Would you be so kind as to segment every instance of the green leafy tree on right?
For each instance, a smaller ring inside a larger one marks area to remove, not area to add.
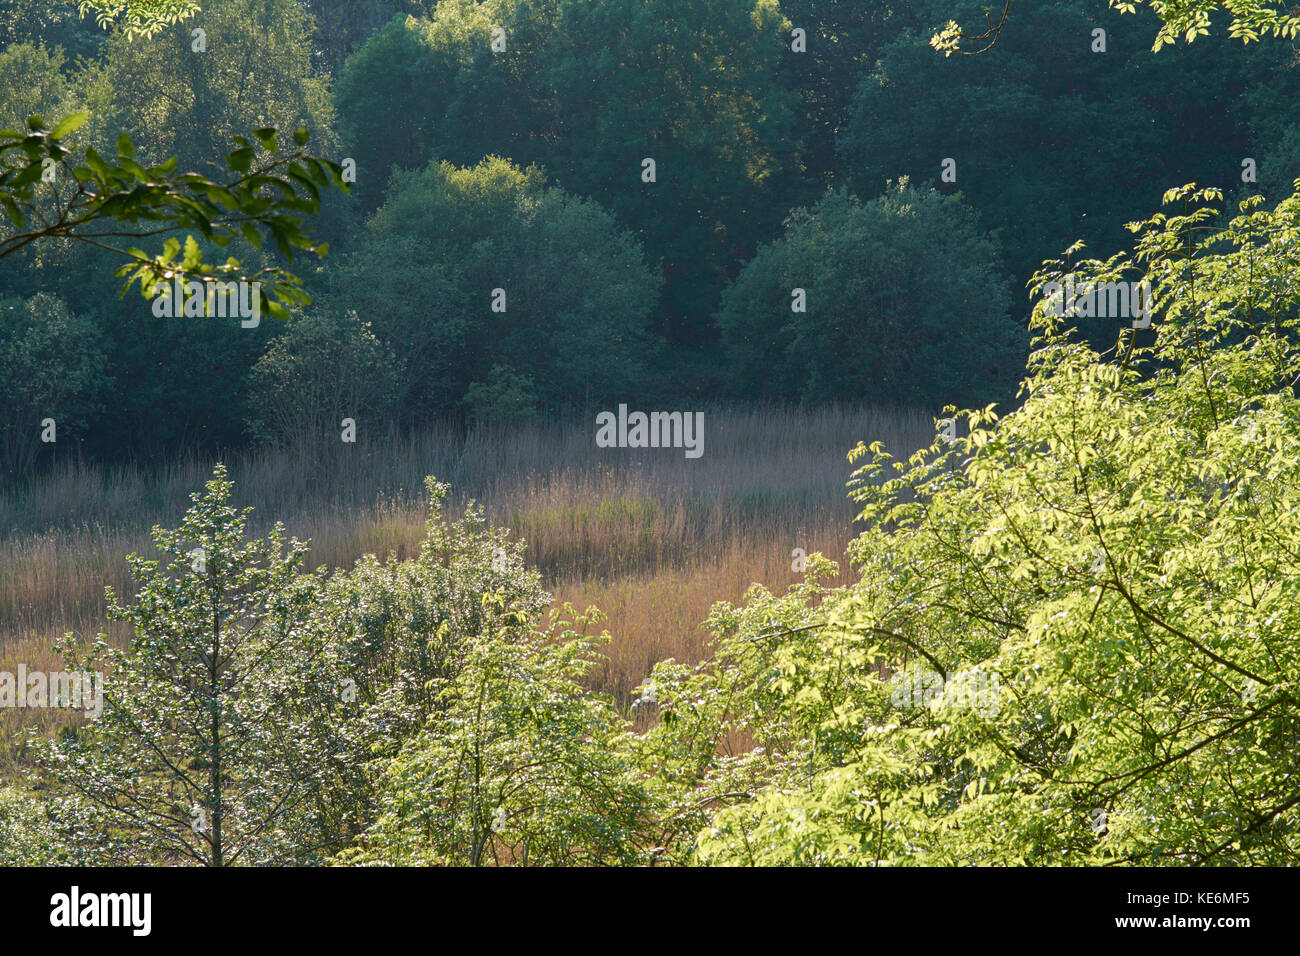
[[[688,779],[690,787],[719,795],[694,844],[677,844],[684,860],[740,864],[1294,865],[1300,858],[1300,784],[1293,755],[1300,740],[1300,655],[1294,637],[1300,626],[1300,416],[1300,193],[1269,209],[1252,197],[1232,220],[1216,227],[1218,193],[1187,186],[1167,192],[1168,211],[1131,226],[1138,235],[1132,256],[1045,264],[1032,291],[1058,281],[1150,281],[1155,305],[1151,329],[1125,329],[1105,353],[1078,342],[1045,295],[1033,309],[1034,346],[1017,410],[1000,417],[992,407],[948,412],[932,446],[896,463],[879,443],[857,447],[854,493],[866,529],[849,549],[861,580],[835,593],[752,594],[743,605],[714,612],[719,652],[693,672],[668,662],[654,674],[664,718],[646,743],[669,771],[689,743],[737,732],[773,742],[742,769],[705,748]],[[734,700],[726,709],[700,710],[699,701]]]

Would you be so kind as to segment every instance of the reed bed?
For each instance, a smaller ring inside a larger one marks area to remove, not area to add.
[[[654,662],[669,657],[694,663],[707,653],[707,635],[700,626],[714,601],[738,599],[753,582],[780,589],[795,579],[790,556],[795,547],[839,559],[852,535],[853,508],[844,491],[851,469],[845,453],[859,441],[881,440],[900,457],[931,441],[933,419],[918,411],[844,406],[807,410],[774,407],[706,410],[703,457],[688,460],[681,449],[598,449],[591,420],[570,420],[514,429],[465,429],[441,422],[416,432],[387,435],[326,447],[270,448],[233,455],[187,455],[163,467],[67,465],[20,488],[0,492],[0,670],[60,668],[51,645],[66,632],[84,638],[102,632],[123,643],[130,635],[105,620],[104,585],[128,599],[134,592],[125,559],[129,553],[153,554],[150,527],[175,524],[218,460],[225,460],[235,485],[235,503],[253,507],[252,532],[260,533],[276,520],[311,544],[311,566],[348,567],[364,553],[416,555],[425,529],[424,477],[433,474],[453,487],[446,508],[460,512],[471,499],[527,544],[527,558],[542,574],[557,601],[602,608],[613,640],[605,664],[591,680],[626,708]],[[54,716],[14,710],[0,715],[0,740],[21,726],[45,726]]]

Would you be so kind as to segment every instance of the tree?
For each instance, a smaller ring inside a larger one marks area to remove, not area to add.
[[[336,275],[327,305],[372,317],[376,335],[409,363],[401,404],[413,420],[455,411],[473,383],[486,381],[493,365],[508,365],[534,383],[541,408],[558,411],[610,399],[636,385],[649,339],[646,329],[658,288],[636,241],[595,204],[545,186],[541,170],[520,168],[491,156],[470,169],[437,162],[417,173],[399,173],[392,182],[384,204],[367,222],[366,235]]]
[[[551,627],[534,630],[483,631],[465,642],[463,664],[450,678],[437,682],[438,703],[425,726],[394,759],[385,776],[381,816],[356,849],[341,855],[338,862],[395,865],[601,865],[637,863],[645,858],[642,833],[650,803],[623,742],[628,730],[607,700],[587,692],[580,681],[595,662],[595,642],[582,632],[591,621],[582,615],[560,628],[553,614]],[[521,625],[528,624],[527,614],[488,594],[493,606]]]
[[[347,58],[334,94],[341,133],[348,150],[358,158],[358,195],[368,211],[380,203],[391,169],[418,170],[435,158],[470,167],[489,155],[504,156],[525,167],[544,155],[552,138],[551,97],[543,75],[558,19],[558,0],[439,0],[427,18],[396,16]],[[493,49],[495,29],[501,37],[506,49]]]
[[[340,314],[328,312],[311,313],[294,321],[272,343],[250,372],[250,430],[263,441],[318,445],[338,439],[342,418],[364,421],[371,427],[389,420],[401,374],[399,360],[354,313]]]
[[[315,27],[313,35],[313,57],[319,71],[337,76],[347,56],[399,13],[410,14],[418,12],[421,5],[417,0],[324,0],[308,0],[307,5]]]
[[[902,183],[865,205],[842,189],[831,191],[814,207],[792,212],[782,237],[760,251],[725,294],[717,320],[739,393],[749,396],[780,396],[801,401],[860,400],[927,404],[936,409],[960,395],[988,400],[1010,393],[1018,365],[1025,353],[1024,332],[1010,319],[1005,280],[998,274],[996,246],[980,231],[976,217],[960,201]]]
[[[1133,19],[1092,0],[1058,0],[1048,3],[1014,5],[994,48],[981,56],[938,57],[922,42],[923,31],[903,30],[883,44],[878,61],[861,79],[838,147],[851,184],[860,195],[874,195],[886,180],[904,175],[950,194],[959,190],[1002,244],[1005,268],[1017,289],[1027,283],[1046,253],[1056,254],[1080,238],[1092,249],[1119,249],[1127,239],[1123,227],[1135,208],[1146,209],[1169,183],[1194,181],[1228,190],[1241,183],[1242,157],[1259,159],[1261,173],[1276,170],[1263,154],[1273,126],[1300,92],[1300,75],[1286,68],[1295,55],[1287,42],[1268,39],[1244,52],[1228,38],[1213,37],[1151,57],[1145,39],[1161,22],[1148,11]],[[1101,323],[1084,321],[1079,328],[1095,344],[1112,340],[1112,329]]]
[[[63,71],[65,59],[60,48],[47,48],[44,44],[17,43],[4,45],[0,50],[0,121],[10,126],[19,125],[29,116],[35,114],[48,115],[52,110],[56,114],[68,106],[71,94],[68,81]]]
[[[97,55],[105,36],[104,29],[89,19],[79,15],[76,5],[65,0],[0,0],[0,50],[26,44],[41,45],[56,49],[61,48],[70,60]]]
[[[638,234],[652,263],[663,270],[665,285],[658,331],[674,346],[696,346],[717,340],[709,319],[733,262],[747,258],[785,213],[778,197],[797,166],[800,147],[794,129],[796,98],[780,83],[778,74],[788,46],[789,26],[775,0],[726,0],[708,6],[686,0],[574,0],[564,5],[546,78],[554,92],[555,144],[542,161],[559,185],[568,191],[593,197]],[[654,182],[648,182],[647,159],[655,161]]]
[[[849,117],[852,97],[862,75],[871,72],[882,45],[918,17],[917,5],[909,3],[906,8],[876,4],[851,4],[833,0],[783,0],[779,6],[793,29],[804,31],[802,52],[794,52],[794,36],[787,36],[781,74],[783,82],[798,92],[803,102],[800,130],[805,143],[804,159],[807,177],[822,186],[842,182],[848,164],[840,164],[835,145]]]
[[[27,299],[0,299],[0,404],[6,411],[0,422],[0,455],[6,478],[15,479],[26,477],[45,443],[51,452],[86,438],[94,421],[103,410],[112,381],[106,371],[103,335],[92,319],[72,313],[59,298],[42,293]]]
[[[1300,466],[1290,450],[1300,426],[1297,256],[1300,195],[1267,210],[1253,197],[1230,222],[1215,228],[1217,193],[1185,187],[1168,191],[1169,212],[1135,224],[1135,252],[1104,261],[1048,262],[1034,281],[1036,339],[1019,409],[1000,417],[991,407],[960,412],[963,435],[942,428],[932,447],[896,464],[880,444],[858,446],[854,488],[866,529],[850,549],[860,581],[774,621],[770,601],[755,599],[717,616],[721,636],[756,648],[741,701],[777,691],[790,742],[765,782],[717,813],[699,833],[697,860],[708,863],[1199,865],[1285,865],[1300,858],[1300,798],[1291,760],[1300,726],[1294,687],[1300,664],[1296,649]],[[1104,355],[1074,340],[1052,284],[1071,272],[1085,282],[1149,281],[1155,306],[1152,330],[1124,329]],[[684,685],[668,668],[654,676],[670,703]]]
[[[537,415],[537,399],[531,379],[504,365],[494,365],[490,371],[488,381],[471,383],[462,404],[470,421],[477,424],[516,425],[533,421]]]
[[[746,257],[786,210],[778,197],[796,181],[800,145],[795,128],[797,98],[778,77],[788,46],[788,27],[775,0],[729,0],[706,7],[680,0],[563,0],[441,0],[428,20],[395,19],[350,57],[336,95],[347,148],[361,151],[375,191],[393,168],[416,169],[434,158],[469,166],[489,155],[504,156],[523,166],[538,164],[565,192],[594,199],[636,234],[667,282],[657,331],[679,345],[699,345],[716,339],[708,318],[733,263]],[[652,183],[646,159],[656,162]]]
[[[135,146],[125,133],[118,137],[115,162],[109,162],[87,145],[83,165],[74,165],[64,140],[85,123],[89,115],[83,111],[66,116],[51,130],[40,116],[29,117],[26,133],[0,129],[0,202],[12,227],[0,234],[0,260],[35,243],[63,239],[110,251],[122,263],[117,272],[149,298],[174,282],[225,280],[259,284],[259,309],[276,318],[289,317],[284,303],[310,304],[297,276],[277,265],[250,272],[233,255],[220,265],[205,262],[202,248],[191,232],[182,241],[173,235],[164,241],[162,252],[152,257],[135,246],[124,247],[115,240],[143,238],[191,229],[222,249],[239,236],[259,249],[265,234],[273,239],[280,253],[292,263],[294,248],[325,255],[328,245],[311,240],[302,218],[319,210],[321,189],[335,185],[346,191],[339,164],[306,153],[307,130],[294,132],[295,149],[281,152],[274,127],[254,130],[256,146],[243,136],[232,137],[237,148],[224,159],[229,176],[222,182],[194,172],[178,173],[175,156],[147,169],[134,160]],[[269,156],[257,163],[259,147]]]
[[[1227,35],[1247,43],[1266,35],[1289,39],[1300,35],[1300,20],[1289,0],[1184,0],[1177,2],[1159,0],[1108,0],[1108,6],[1122,13],[1133,14],[1141,7],[1148,7],[1160,18],[1161,24],[1152,48],[1156,53],[1164,46],[1176,43],[1181,34],[1189,44],[1198,37],[1209,35],[1212,13],[1222,10],[1231,16]],[[980,54],[992,48],[998,41],[1007,22],[1011,6],[1010,0],[1005,0],[999,19],[986,11],[986,30],[979,34],[965,34],[956,21],[950,21],[931,38],[931,45],[946,56],[956,53]],[[972,40],[980,48],[974,50],[961,48],[961,40]]]
[[[329,762],[321,760],[320,729],[341,725],[341,680],[332,648],[319,631],[304,626],[320,596],[320,578],[303,573],[304,544],[286,540],[278,524],[267,538],[243,542],[248,510],[238,512],[228,504],[232,487],[220,465],[176,530],[154,529],[153,536],[164,560],[129,559],[139,590],[135,605],[123,606],[109,588],[110,618],[128,621],[135,633],[128,652],[110,647],[102,634],[87,654],[67,651],[70,670],[95,674],[105,683],[103,713],[78,735],[48,744],[43,762],[62,786],[99,809],[112,824],[85,839],[121,840],[118,861],[191,862],[211,866],[309,861],[317,852],[311,809],[325,782]]]
[[[443,514],[449,487],[430,476],[426,480],[429,513],[425,537],[416,558],[401,560],[391,552],[383,560],[366,554],[352,568],[331,573],[305,627],[327,635],[337,653],[343,688],[344,712],[316,728],[314,749],[321,757],[330,783],[314,792],[314,843],[335,852],[349,847],[376,823],[381,813],[387,767],[444,704],[439,689],[461,673],[473,645],[491,635],[497,640],[514,641],[525,623],[550,603],[537,572],[524,566],[522,542],[510,540],[506,530],[488,527],[481,509],[470,502],[455,521]]]
[[[174,155],[182,168],[201,169],[218,158],[231,138],[253,125],[287,130],[306,129],[322,155],[336,156],[337,145],[327,77],[313,71],[311,63],[311,19],[303,4],[290,0],[208,0],[192,17],[166,27],[149,38],[131,37],[121,30],[109,37],[101,59],[78,80],[84,86],[102,82],[111,92],[110,106],[119,131],[128,132],[145,163],[158,163]],[[201,37],[191,35],[195,29],[203,30]]]
[[[200,3],[195,0],[77,0],[77,9],[83,17],[92,16],[101,27],[118,26],[122,34],[129,39],[136,37],[149,38],[167,26],[187,19],[199,11]]]

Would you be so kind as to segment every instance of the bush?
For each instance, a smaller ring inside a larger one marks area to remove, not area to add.
[[[465,643],[463,664],[452,676],[435,682],[437,704],[423,730],[405,746],[387,770],[382,796],[382,816],[356,849],[340,856],[337,862],[396,865],[589,865],[632,864],[646,859],[650,801],[624,742],[629,729],[607,700],[587,692],[581,680],[596,661],[593,641],[581,632],[591,620],[578,616],[570,626],[529,627],[529,617],[498,598],[490,603],[514,622],[511,628],[479,630]]]
[[[518,374],[508,366],[494,364],[487,383],[475,382],[471,384],[462,403],[471,422],[485,424],[519,425],[531,422],[537,418],[537,399],[532,381],[526,376]]]
[[[374,429],[391,420],[402,367],[392,350],[375,337],[368,323],[361,323],[355,313],[340,314],[327,311],[312,313],[296,320],[272,342],[250,373],[250,403],[253,413],[248,429],[261,440],[270,443],[321,443],[338,438],[342,418],[351,418]]]
[[[406,738],[421,727],[436,705],[430,681],[450,679],[459,669],[468,643],[485,633],[510,632],[517,614],[533,616],[550,601],[537,572],[523,568],[523,543],[511,542],[505,530],[489,530],[481,511],[471,505],[457,521],[449,522],[440,514],[449,486],[428,478],[430,516],[420,553],[414,560],[398,561],[391,554],[385,563],[368,554],[351,569],[333,574],[322,601],[322,626],[328,629],[375,733],[366,747],[391,756]]]
[[[0,421],[0,456],[7,478],[25,477],[42,451],[43,420],[54,419],[56,441],[47,447],[53,452],[87,435],[104,406],[111,380],[106,373],[104,339],[97,325],[88,318],[72,313],[59,298],[41,292],[31,298],[0,300],[0,406],[6,410]]]
[[[11,787],[0,787],[0,866],[42,866],[53,865],[57,862],[53,849],[56,839],[47,819],[44,808],[28,794],[22,793]]]

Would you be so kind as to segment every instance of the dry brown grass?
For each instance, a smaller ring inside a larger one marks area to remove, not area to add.
[[[843,488],[851,470],[844,454],[860,440],[882,440],[900,456],[929,441],[934,423],[923,413],[838,407],[806,412],[773,408],[706,412],[704,457],[687,460],[680,449],[599,449],[590,421],[465,434],[448,425],[417,434],[319,450],[276,450],[227,458],[238,504],[254,506],[254,531],[281,519],[292,534],[312,541],[312,565],[348,566],[363,553],[414,555],[424,532],[423,478],[432,473],[453,486],[448,507],[460,511],[471,497],[528,544],[528,560],[541,570],[557,601],[601,607],[614,640],[595,682],[623,705],[654,663],[668,656],[693,663],[705,655],[707,636],[700,626],[714,601],[738,599],[753,581],[778,589],[792,581],[791,550],[797,547],[838,559],[851,536],[853,511]],[[60,668],[50,645],[66,631],[85,637],[104,631],[122,642],[128,635],[104,622],[103,587],[111,584],[123,598],[134,594],[124,557],[131,552],[151,554],[150,526],[175,524],[215,461],[189,458],[159,470],[66,468],[23,490],[0,495],[0,670]],[[8,737],[19,724],[34,725],[35,712],[0,714],[0,736]]]

